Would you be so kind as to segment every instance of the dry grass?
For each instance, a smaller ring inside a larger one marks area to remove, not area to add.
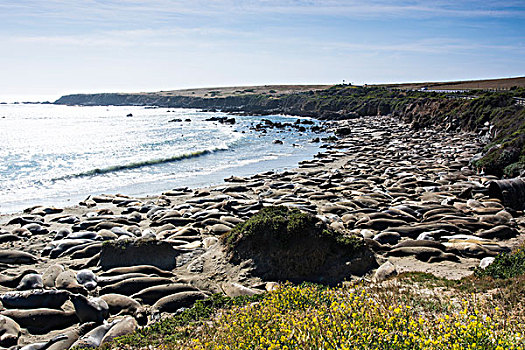
[[[378,84],[378,86],[395,87],[405,89],[419,89],[426,86],[428,89],[443,90],[460,90],[483,89],[509,89],[514,86],[521,87],[525,87],[525,77],[517,77],[515,78],[494,79],[462,81],[438,82],[409,83],[391,84]]]

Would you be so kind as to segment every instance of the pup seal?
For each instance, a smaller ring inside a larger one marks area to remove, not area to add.
[[[79,283],[84,286],[87,290],[92,290],[96,288],[97,286],[97,277],[92,271],[88,269],[85,269],[78,272],[76,277],[78,282]]]
[[[45,288],[54,288],[55,286],[55,282],[59,274],[65,271],[64,267],[63,266],[59,264],[49,266],[42,274],[43,283]]]
[[[12,277],[9,277],[4,275],[0,275],[0,285],[10,288],[14,288],[18,286],[23,277],[29,274],[33,274],[38,272],[37,271],[30,269],[28,269],[17,275]]]
[[[109,308],[110,315],[130,315],[134,317],[140,325],[145,325],[147,322],[147,318],[146,311],[138,301],[130,297],[124,295],[116,294],[106,294],[100,297],[102,299],[108,304]]]
[[[19,290],[40,289],[44,287],[42,277],[40,274],[26,274],[21,280],[19,284],[16,289]]]

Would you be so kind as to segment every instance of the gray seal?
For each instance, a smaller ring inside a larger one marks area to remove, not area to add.
[[[149,265],[136,265],[138,266],[120,267],[116,267],[102,273],[101,276],[119,275],[124,274],[131,273],[135,273],[154,274],[163,277],[172,277],[175,275],[169,271],[163,270],[157,267]]]
[[[100,295],[112,293],[127,295],[131,295],[140,291],[146,288],[157,285],[165,284],[169,284],[173,282],[171,279],[160,277],[141,277],[135,278],[127,279],[123,281],[107,286],[101,289],[99,293]]]
[[[18,349],[21,350],[45,350],[49,349],[49,347],[56,343],[65,339],[67,339],[67,335],[57,335],[46,342],[42,342],[30,344],[24,346]]]
[[[150,275],[141,273],[128,273],[126,274],[110,276],[102,276],[98,277],[98,286],[103,287],[107,285],[114,284],[131,278],[144,277],[155,277],[154,275]]]
[[[88,298],[80,294],[71,294],[70,299],[74,306],[76,314],[81,323],[91,322],[102,323],[109,315],[109,306],[103,299],[99,298]]]

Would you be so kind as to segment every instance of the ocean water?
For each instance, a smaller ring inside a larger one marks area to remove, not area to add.
[[[45,105],[1,104],[0,109],[0,213],[15,212],[34,205],[50,205],[61,206],[74,205],[88,196],[105,193],[120,193],[133,196],[154,195],[173,188],[182,187],[194,188],[222,183],[224,178],[233,175],[245,176],[268,170],[280,170],[296,167],[299,161],[310,158],[319,151],[318,144],[308,143],[313,138],[319,136],[308,131],[302,133],[270,129],[266,134],[250,130],[250,126],[259,122],[262,117],[236,116],[236,125],[225,125],[204,120],[211,117],[228,116],[220,112],[206,112],[190,109],[178,109],[108,106],[90,107]],[[263,117],[273,121],[294,122],[297,118],[277,115]],[[281,139],[285,144],[273,144],[274,139]],[[184,122],[169,122],[180,118]]]

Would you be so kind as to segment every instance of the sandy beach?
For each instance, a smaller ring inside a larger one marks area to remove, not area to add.
[[[247,177],[228,177],[222,185],[197,189],[177,188],[165,191],[162,195],[135,199],[124,194],[92,196],[69,208],[39,207],[29,208],[22,213],[0,216],[0,297],[16,290],[64,290],[94,298],[117,294],[133,298],[135,307],[125,307],[115,302],[103,318],[108,321],[123,320],[124,315],[135,317],[129,332],[170,315],[158,303],[164,296],[179,295],[188,303],[216,292],[232,296],[264,292],[281,281],[265,280],[253,274],[253,262],[247,261],[234,265],[227,257],[219,237],[267,206],[287,206],[313,214],[340,235],[359,237],[373,253],[378,267],[390,261],[396,272],[420,271],[451,279],[469,276],[482,259],[509,251],[524,241],[522,212],[508,211],[500,201],[487,195],[487,183],[497,178],[478,173],[469,166],[471,158],[483,147],[475,134],[445,132],[428,129],[415,131],[395,118],[380,116],[325,123],[326,127],[335,131],[338,140],[324,144],[324,150],[312,159],[301,161],[297,168],[278,173],[266,172]],[[79,307],[69,298],[58,306],[40,306],[58,312],[43,331],[32,325],[24,327],[24,317],[13,311],[17,309],[5,303],[0,314],[18,320],[21,330],[18,345],[48,340],[59,334],[72,334],[83,322]],[[383,280],[374,269],[365,269],[346,279]],[[108,251],[119,245],[126,247],[129,259],[108,256]],[[58,314],[72,317],[70,322],[54,322]],[[157,288],[155,296],[140,294],[147,288]],[[156,272],[144,265],[152,265],[162,269]],[[29,270],[34,272],[24,279],[22,275]],[[40,307],[30,306],[34,313]],[[123,280],[130,283],[122,288]],[[160,288],[175,285],[174,289]]]

